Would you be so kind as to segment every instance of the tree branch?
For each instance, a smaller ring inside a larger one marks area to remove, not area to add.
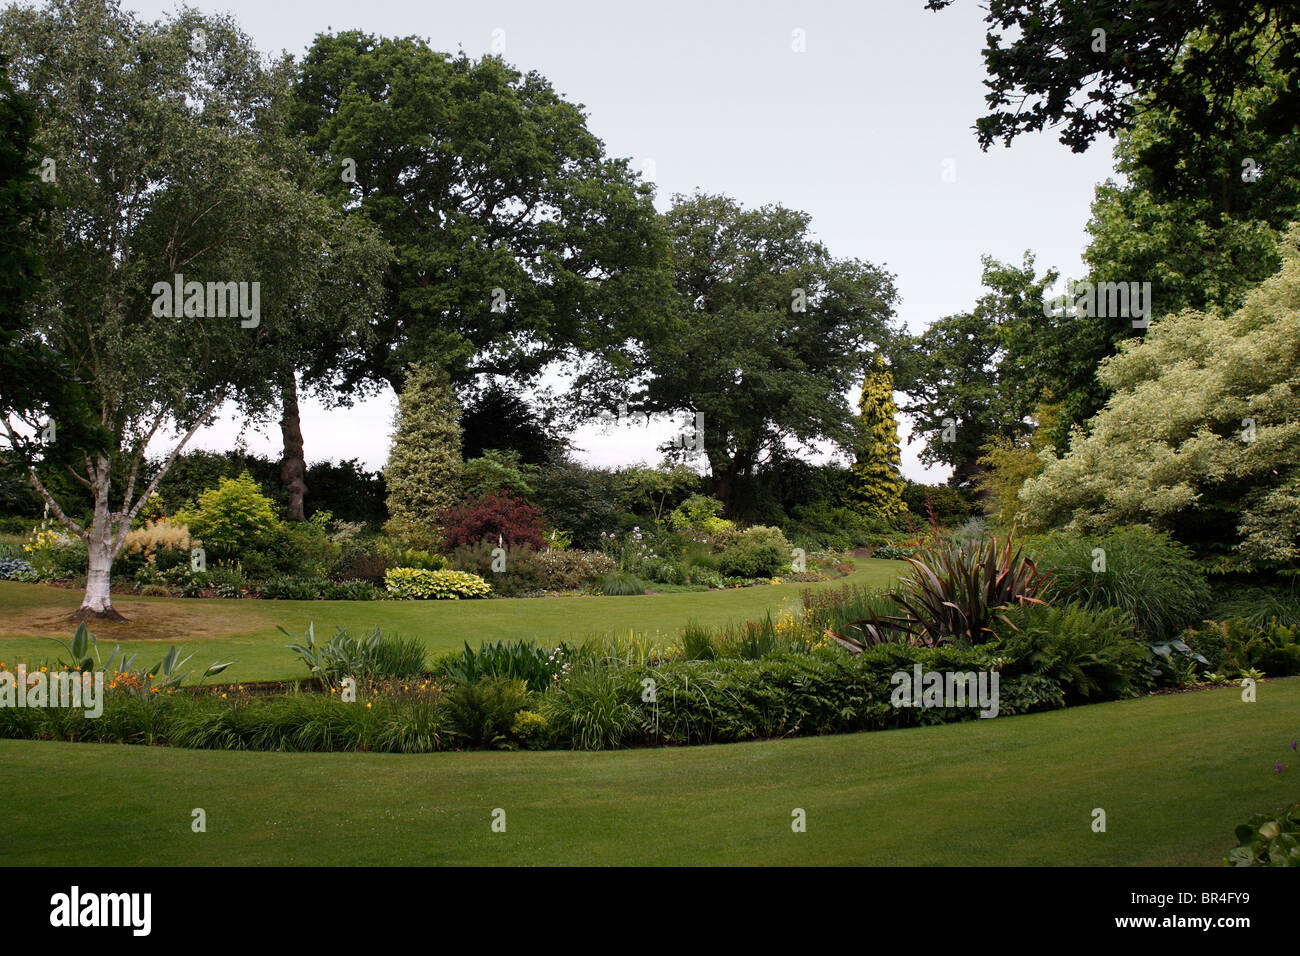
[[[134,505],[123,517],[114,538],[112,556],[116,557],[124,545],[127,531],[144,504],[156,489],[161,480],[170,468],[179,454],[225,399],[225,391],[223,388],[209,405],[196,419],[191,427],[174,448]]]

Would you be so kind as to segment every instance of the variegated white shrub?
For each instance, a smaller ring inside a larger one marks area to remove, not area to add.
[[[1154,321],[1145,339],[1131,341],[1100,367],[1099,378],[1114,393],[1107,405],[1092,421],[1089,433],[1075,432],[1068,452],[1058,460],[1050,449],[1044,452],[1045,471],[1026,482],[1021,491],[1020,525],[1032,529],[1059,527],[1085,532],[1103,531],[1127,523],[1169,528],[1195,510],[1207,515],[1215,508],[1235,512],[1238,551],[1247,560],[1288,562],[1300,558],[1300,227],[1293,226],[1284,240],[1282,269],[1252,292],[1240,310],[1226,317],[1190,311]]]

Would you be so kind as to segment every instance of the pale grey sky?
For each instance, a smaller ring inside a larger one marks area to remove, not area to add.
[[[698,188],[730,194],[746,205],[776,202],[811,213],[814,230],[835,256],[863,258],[896,272],[901,316],[915,332],[941,316],[969,308],[978,296],[981,253],[1016,262],[1030,248],[1040,265],[1078,276],[1093,187],[1112,173],[1111,144],[1104,139],[1083,155],[1072,154],[1049,133],[1023,137],[1013,146],[980,153],[970,126],[984,110],[983,25],[978,0],[960,0],[943,14],[926,11],[924,0],[666,0],[649,5],[577,0],[453,3],[410,0],[201,0],[189,4],[207,12],[230,12],[264,51],[302,54],[318,32],[359,28],[376,34],[424,36],[437,48],[481,56],[503,43],[507,62],[542,73],[570,100],[585,105],[591,130],[603,139],[612,155],[630,157],[635,168],[653,170],[661,210],[673,194]],[[308,402],[303,410],[307,459],[358,457],[376,469],[386,458],[393,401],[386,395],[348,410],[328,412]],[[672,428],[584,430],[577,437],[588,461],[607,465],[657,460],[656,446]],[[227,420],[200,437],[200,447],[229,448],[238,427]],[[933,481],[947,475],[918,465],[916,444],[902,448],[906,475]],[[171,2],[128,0],[122,4],[150,20],[176,8]],[[250,448],[278,455],[278,430],[247,436]],[[805,52],[796,52],[796,30],[804,32]]]

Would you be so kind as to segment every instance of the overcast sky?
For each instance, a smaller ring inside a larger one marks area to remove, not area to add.
[[[747,206],[776,202],[811,213],[813,229],[836,257],[857,257],[888,268],[897,275],[900,315],[915,332],[941,316],[968,309],[980,293],[980,255],[1018,262],[1026,249],[1067,276],[1079,276],[1093,186],[1112,175],[1111,143],[1103,139],[1084,155],[1074,155],[1049,133],[1023,137],[1013,146],[980,153],[971,126],[984,109],[983,24],[977,0],[960,0],[942,14],[926,11],[924,0],[661,0],[650,5],[603,2],[436,2],[413,0],[201,0],[189,4],[207,12],[230,12],[263,51],[302,54],[317,33],[361,29],[378,34],[424,37],[436,48],[477,56],[498,51],[519,69],[540,71],[568,100],[585,105],[590,127],[611,153],[654,175],[661,210],[673,194],[698,188],[731,195]],[[390,394],[344,411],[329,412],[304,402],[303,425],[308,460],[353,458],[378,469],[386,458],[394,403]],[[576,438],[587,461],[610,465],[657,461],[656,447],[672,428],[583,431]],[[239,428],[229,419],[200,436],[199,447],[229,449]],[[916,444],[902,447],[905,474],[934,482],[948,473],[921,468]],[[151,20],[176,8],[174,3],[128,0],[122,5]],[[279,430],[245,436],[251,449],[278,457]],[[797,52],[796,31],[802,31],[805,52]]]

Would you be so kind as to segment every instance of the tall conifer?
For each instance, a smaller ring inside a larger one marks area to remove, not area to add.
[[[901,496],[905,485],[901,475],[901,461],[896,419],[897,411],[893,396],[893,376],[878,353],[871,368],[866,374],[859,403],[859,415],[856,460],[852,468],[852,488],[857,507],[866,517],[888,520],[907,510]]]

